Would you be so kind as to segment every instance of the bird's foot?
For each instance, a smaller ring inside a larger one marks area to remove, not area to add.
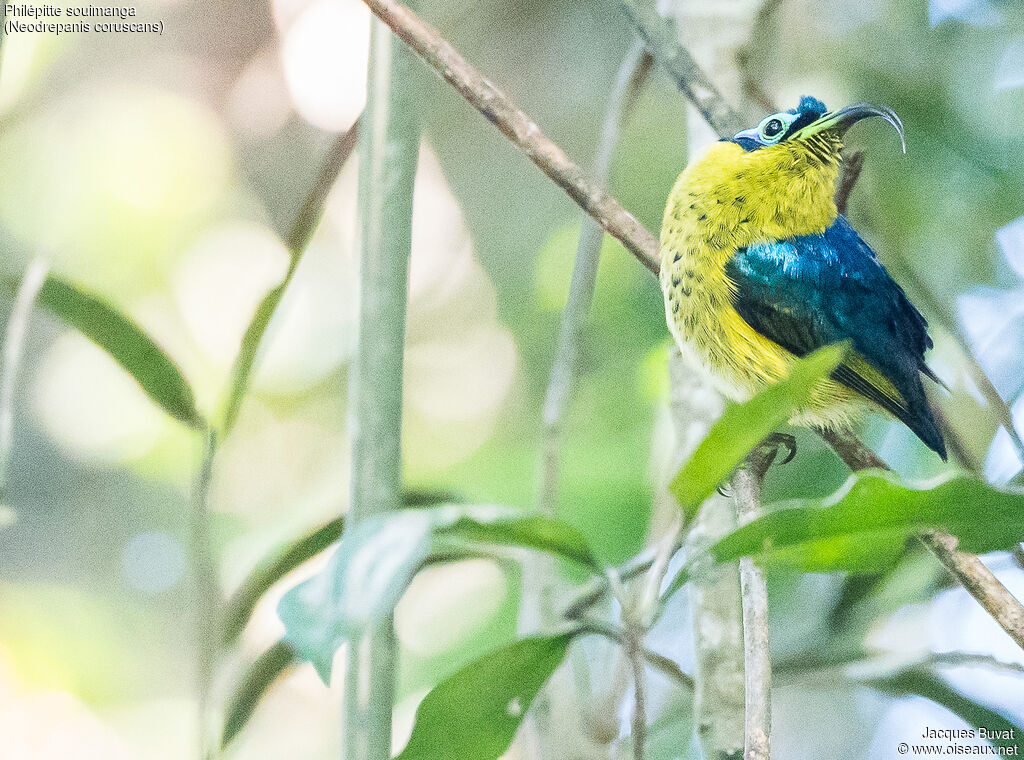
[[[784,457],[778,464],[783,465],[789,463],[795,458],[797,451],[796,437],[790,434],[774,432],[765,437],[751,452],[751,460],[753,465],[758,471],[761,478],[773,464],[778,456],[780,448],[785,447],[787,451]],[[717,491],[719,495],[728,498],[732,495],[730,485],[727,480],[718,486]]]
[[[795,458],[797,451],[796,437],[790,434],[774,432],[765,437],[765,439],[754,448],[752,453],[756,459],[755,464],[763,476],[775,461],[782,446],[787,449],[785,456],[778,464],[782,465],[787,464]]]

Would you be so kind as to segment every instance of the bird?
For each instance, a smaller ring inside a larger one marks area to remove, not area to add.
[[[834,199],[846,133],[853,124],[870,117],[881,117],[898,132],[905,152],[904,126],[892,109],[861,103],[830,112],[820,99],[803,95],[795,109],[768,115],[756,126],[709,145],[680,174],[668,196],[660,234],[660,278],[669,330],[681,348],[694,352],[724,397],[744,402],[765,387],[787,377],[795,361],[821,347],[845,341],[850,345],[839,367],[813,389],[807,404],[790,419],[790,424],[827,430],[849,430],[870,410],[882,410],[905,424],[927,447],[946,460],[945,442],[924,390],[922,376],[942,384],[925,362],[925,352],[933,346],[926,320],[881,263],[878,256],[838,210]]]

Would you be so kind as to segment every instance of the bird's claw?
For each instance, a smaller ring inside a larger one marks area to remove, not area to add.
[[[755,447],[754,452],[760,459],[759,466],[763,474],[770,468],[775,461],[782,446],[787,449],[785,456],[778,464],[782,465],[787,464],[795,458],[797,451],[796,437],[790,434],[774,432],[766,436],[764,440]]]
[[[795,458],[797,451],[796,437],[790,434],[774,432],[765,437],[752,451],[756,458],[751,460],[759,471],[759,475],[763,476],[775,461],[782,446],[787,449],[785,456],[779,463],[781,465],[789,463]],[[729,499],[732,494],[730,485],[727,481],[720,484],[716,489],[718,494]]]

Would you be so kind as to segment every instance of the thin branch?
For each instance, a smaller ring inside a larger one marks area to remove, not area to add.
[[[437,32],[407,8],[391,0],[363,0],[366,4],[430,65],[525,153],[552,179],[653,273],[658,272],[659,250],[657,239],[613,198],[585,180],[581,169],[570,161],[560,148],[541,134],[539,127],[506,96],[468,64]],[[975,597],[1001,624],[1020,645],[1024,648],[1024,609],[987,569],[979,563],[957,562],[939,546],[936,554],[958,579],[967,579],[980,595],[983,588],[989,593]],[[877,456],[850,434],[829,434],[825,437],[852,469],[885,466]],[[714,89],[710,96],[706,91],[690,96],[702,103],[717,102],[715,114],[732,113]],[[721,131],[728,120],[723,117],[716,130]]]
[[[930,531],[921,536],[922,541],[961,585],[996,621],[1019,646],[1024,650],[1024,607],[980,560],[977,556],[957,550],[958,539],[942,531]],[[854,473],[865,469],[890,469],[874,452],[869,449],[850,432],[818,431]]]
[[[643,658],[641,653],[643,630],[631,624],[627,630],[625,652],[632,669],[634,689],[634,706],[632,722],[632,743],[634,760],[644,760],[644,753],[647,731],[645,697],[645,682]]]
[[[839,214],[846,214],[850,195],[863,170],[864,160],[864,151],[858,150],[853,152],[843,160],[839,181],[835,194],[835,203]]]
[[[768,26],[772,17],[782,4],[782,0],[763,0],[752,25],[753,32],[743,45],[736,50],[736,58],[741,80],[741,87],[746,97],[759,107],[763,108],[766,113],[773,113],[779,110],[772,98],[763,87],[760,80],[755,72],[751,70],[751,60],[753,56],[754,34]]]
[[[1001,396],[971,350],[966,336],[960,327],[955,317],[926,281],[918,275],[898,250],[892,256],[900,262],[902,277],[914,299],[922,302],[929,317],[937,320],[942,327],[955,339],[967,364],[969,374],[995,415],[998,422],[1008,433],[1020,459],[1024,462],[1024,443],[1014,423],[1010,406]]]
[[[576,620],[581,618],[609,592],[609,583],[607,577],[596,578],[589,582],[565,608],[562,613],[562,617],[571,620]],[[647,549],[618,567],[615,572],[620,579],[624,581],[631,580],[649,571],[657,559],[659,548],[655,546]],[[673,545],[672,553],[679,549],[680,545],[678,541]]]
[[[579,358],[580,344],[595,287],[604,232],[589,216],[585,215],[582,224],[566,307],[563,312],[556,357],[550,376],[543,409],[544,464],[543,468],[540,507],[542,514],[553,514],[556,505],[560,465],[560,433]],[[609,100],[594,167],[595,183],[599,186],[606,185],[624,111],[625,96],[644,57],[644,45],[638,42],[627,53],[621,65]]]
[[[33,307],[46,278],[49,268],[45,258],[36,257],[28,266],[19,285],[3,338],[3,365],[0,371],[0,524],[4,523],[4,512],[7,500],[7,475],[13,440],[14,398],[18,375],[24,350],[25,338]]]
[[[659,242],[640,222],[605,191],[587,180],[582,169],[570,160],[561,148],[542,133],[539,126],[525,113],[515,106],[511,99],[477,71],[431,26],[408,8],[392,0],[364,0],[365,4],[443,78],[459,91],[465,99],[490,121],[610,234],[617,239],[651,272],[657,274],[659,267]]]
[[[692,691],[695,686],[694,679],[689,675],[680,669],[679,665],[672,660],[641,645],[638,651],[649,664],[680,685]],[[587,618],[581,621],[579,626],[574,629],[581,633],[589,633],[602,636],[611,640],[624,647],[626,646],[626,634],[608,624]]]
[[[947,533],[936,530],[922,534],[921,540],[935,555],[943,565],[964,588],[996,621],[1019,646],[1024,650],[1024,607],[980,560],[976,555],[958,551],[958,538]]]
[[[756,565],[752,557],[742,557],[740,561],[740,573],[744,637],[745,721],[745,760],[770,760],[771,701],[771,669],[767,588],[763,570]],[[750,522],[760,515],[760,488],[769,460],[762,465],[757,454],[752,454],[745,465],[737,470],[732,479],[732,487],[739,526]]]
[[[721,136],[732,135],[747,126],[738,112],[729,105],[712,80],[699,66],[687,50],[677,42],[671,23],[658,15],[652,6],[633,0],[621,0],[621,7],[640,38],[644,40],[656,62],[660,64],[711,127]]]

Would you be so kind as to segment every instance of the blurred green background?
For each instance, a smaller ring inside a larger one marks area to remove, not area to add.
[[[0,93],[0,242],[4,277],[17,279],[34,256],[135,318],[182,367],[206,413],[217,409],[242,334],[260,297],[283,277],[288,256],[281,242],[334,134],[351,126],[364,102],[369,13],[357,0],[150,1],[139,15],[166,20],[166,35],[14,35],[4,40]],[[14,521],[0,530],[0,757],[178,759],[193,756],[196,731],[187,552],[190,489],[201,441],[162,413],[102,351],[42,313],[31,322],[17,393],[7,501]],[[954,334],[961,331],[1005,399],[1020,396],[1024,342],[1024,5],[1014,1],[688,0],[677,5],[680,34],[734,99],[766,96],[786,109],[807,92],[836,107],[865,99],[893,107],[907,124],[907,156],[885,129],[858,127],[850,141],[867,151],[866,169],[851,202],[850,217],[932,323],[937,346],[930,361],[953,391],[939,400],[969,454],[1000,482],[1022,465],[968,375]],[[448,87],[423,68],[424,144],[417,184],[408,332],[404,451],[408,487],[452,491],[466,501],[533,507],[537,500],[541,408],[580,225],[579,209]],[[319,229],[275,320],[239,424],[220,452],[211,493],[220,575],[227,594],[263,554],[347,508],[346,374],[355,338],[355,156],[338,179]],[[615,243],[606,241],[580,379],[565,430],[559,514],[583,530],[607,562],[619,562],[642,548],[673,439],[666,408],[668,340],[657,283]],[[418,9],[580,163],[590,165],[611,84],[633,34],[614,2],[424,2]],[[487,560],[425,571],[402,600],[396,622],[403,653],[399,736],[407,734],[417,701],[441,675],[515,633],[519,578]],[[904,726],[960,724],[924,700],[893,700],[851,682],[809,678],[776,691],[777,757],[889,758]],[[711,139],[669,80],[655,69],[624,126],[609,189],[653,231],[659,226],[664,199],[692,149]],[[336,755],[338,686],[327,691],[306,665],[276,686],[228,757],[324,759]],[[882,648],[963,648],[1020,658],[960,591],[933,595],[928,583],[913,604],[885,611],[870,628]],[[838,593],[838,578],[771,577],[776,647],[783,654],[814,645]],[[769,475],[768,498],[827,493],[843,482],[846,470],[814,438],[801,434],[798,460]],[[930,477],[944,468],[906,429],[875,417],[864,428],[865,439],[904,475]],[[273,597],[259,609],[239,651],[224,653],[216,693],[226,694],[242,665],[281,635]],[[976,696],[1024,718],[1019,679],[972,674],[961,679]],[[687,666],[685,611],[651,641]],[[996,555],[1010,588],[1024,591],[1024,573]],[[687,746],[669,741],[662,757],[687,757]]]

